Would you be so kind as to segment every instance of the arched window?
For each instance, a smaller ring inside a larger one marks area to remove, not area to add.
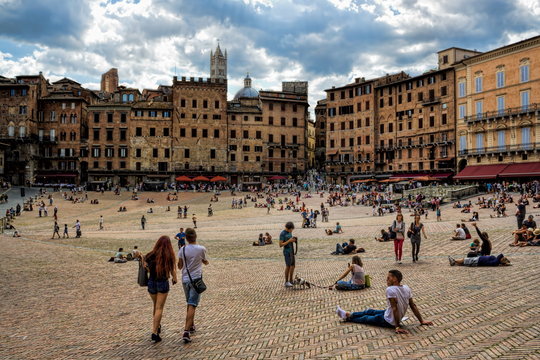
[[[129,94],[129,98],[128,96],[130,102],[133,102],[134,100],[134,95],[133,94]]]
[[[50,137],[51,142],[52,141],[55,141],[55,130],[53,129],[51,129],[49,133]]]
[[[19,128],[19,137],[23,138],[24,136],[25,138],[26,132],[26,127],[23,125],[22,124]]]
[[[15,133],[15,127],[13,123],[10,123],[8,126],[8,136],[10,137],[14,137]]]
[[[123,94],[122,97],[122,102],[124,102],[124,103],[128,101],[128,96],[127,94]]]

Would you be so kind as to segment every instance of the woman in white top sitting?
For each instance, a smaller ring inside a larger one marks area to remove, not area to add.
[[[331,290],[334,286],[338,290],[360,290],[365,288],[365,273],[363,268],[363,264],[359,256],[357,255],[352,257],[352,264],[349,264],[347,269],[335,283],[334,285],[330,286]],[[352,274],[349,281],[342,281],[350,272]]]

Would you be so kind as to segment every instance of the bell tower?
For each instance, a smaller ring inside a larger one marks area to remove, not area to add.
[[[218,43],[216,50],[210,54],[210,77],[217,79],[227,79],[227,51],[223,54]]]

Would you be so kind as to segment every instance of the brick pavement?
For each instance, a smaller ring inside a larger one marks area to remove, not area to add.
[[[410,244],[405,244],[403,265],[394,264],[392,243],[377,243],[373,238],[382,226],[388,226],[393,217],[370,217],[366,207],[332,208],[329,226],[340,220],[346,234],[327,237],[318,229],[296,229],[301,240],[297,270],[302,277],[321,285],[332,283],[344,269],[350,257],[328,255],[337,242],[354,236],[367,251],[362,257],[367,271],[373,278],[372,288],[356,292],[337,292],[324,289],[289,290],[283,288],[281,252],[276,244],[262,248],[250,246],[260,232],[268,231],[276,238],[283,223],[289,219],[298,220],[299,215],[251,208],[230,211],[228,200],[215,204],[215,217],[206,218],[208,194],[181,194],[179,203],[190,205],[200,218],[200,242],[208,247],[211,263],[204,271],[209,290],[204,294],[196,319],[199,330],[191,344],[185,345],[180,340],[185,310],[181,286],[173,286],[166,305],[163,322],[163,343],[150,343],[151,301],[146,291],[135,283],[137,263],[113,264],[105,260],[119,246],[129,249],[136,243],[146,252],[161,233],[173,235],[179,225],[190,225],[191,219],[176,221],[175,205],[170,214],[164,211],[166,204],[160,198],[153,206],[159,213],[149,215],[149,231],[138,229],[138,220],[149,204],[127,200],[128,194],[118,197],[96,195],[102,200],[100,205],[73,204],[54,198],[60,209],[60,221],[71,224],[79,216],[83,224],[83,239],[50,240],[51,218],[37,218],[35,213],[26,213],[16,221],[25,238],[0,237],[4,257],[0,268],[2,295],[0,310],[2,340],[0,359],[354,359],[540,359],[540,318],[538,285],[540,248],[508,248],[509,232],[515,225],[515,218],[489,219],[489,211],[482,209],[480,226],[491,234],[495,253],[505,252],[515,266],[492,269],[449,267],[446,255],[466,254],[469,241],[448,241],[457,220],[463,217],[455,209],[443,208],[444,223],[436,223],[432,217],[426,221],[428,240],[423,240],[419,264],[410,263]],[[410,285],[423,316],[436,324],[432,327],[420,327],[411,313],[406,325],[411,335],[396,335],[390,330],[350,323],[341,323],[334,313],[336,303],[348,310],[361,310],[367,307],[383,308],[386,271],[398,267],[404,274],[404,283]],[[97,231],[97,218],[104,213],[106,231]],[[115,213],[120,204],[126,204],[129,213]],[[308,205],[316,207],[321,199],[307,199]],[[155,198],[164,194],[148,194]]]

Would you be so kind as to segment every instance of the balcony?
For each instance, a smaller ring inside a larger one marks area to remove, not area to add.
[[[540,149],[540,143],[529,143],[525,144],[517,144],[511,145],[495,146],[483,148],[470,149],[460,150],[458,153],[459,156],[475,156],[488,155],[503,154],[525,152],[534,151]]]
[[[502,110],[490,111],[469,116],[465,116],[464,120],[468,125],[484,121],[493,121],[507,117],[510,117],[524,115],[532,113],[538,114],[540,107],[538,103],[534,103],[527,106],[523,106],[511,108],[509,108]]]
[[[425,99],[421,102],[422,104],[422,106],[428,106],[433,105],[439,103],[440,103],[440,97],[430,97],[426,99]]]
[[[436,146],[446,146],[451,145],[455,143],[455,139],[444,138],[440,136],[436,136],[432,141],[425,142],[413,141],[405,143],[398,143],[391,146],[375,146],[375,151],[378,152],[390,151],[402,149],[417,148]]]
[[[267,145],[269,148],[273,148],[292,149],[298,149],[300,145],[298,144],[290,144],[274,142],[268,142]]]

